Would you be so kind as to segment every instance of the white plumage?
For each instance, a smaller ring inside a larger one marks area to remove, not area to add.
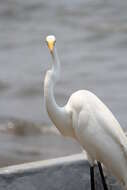
[[[94,163],[95,160],[102,162],[107,169],[123,184],[126,190],[127,190],[127,138],[124,133],[120,125],[111,112],[102,102],[98,97],[89,91],[83,90],[78,91],[71,95],[67,104],[63,107],[59,107],[56,103],[54,96],[54,86],[56,82],[59,78],[60,72],[60,64],[56,50],[55,45],[55,41],[56,41],[54,36],[50,36],[46,38],[48,45],[51,52],[53,62],[51,70],[47,72],[45,79],[44,86],[44,91],[46,106],[49,116],[55,125],[64,136],[69,136],[75,138],[82,146],[87,152],[89,156],[91,161]],[[53,45],[51,49],[50,48]]]

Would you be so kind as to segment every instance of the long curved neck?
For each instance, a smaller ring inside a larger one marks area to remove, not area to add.
[[[53,60],[52,69],[48,71],[47,70],[46,76],[44,82],[44,93],[46,104],[46,106],[48,114],[52,121],[56,126],[58,128],[61,130],[62,130],[62,126],[61,125],[63,119],[65,119],[64,117],[64,113],[63,108],[58,106],[55,100],[54,95],[54,86],[59,78],[60,74],[60,64],[56,49],[55,47],[54,50],[54,51],[52,55],[52,62]]]

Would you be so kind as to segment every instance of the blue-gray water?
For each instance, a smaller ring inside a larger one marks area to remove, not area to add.
[[[23,120],[37,124],[41,124],[52,125],[45,111],[43,93],[43,86],[44,74],[49,67],[51,62],[49,53],[45,43],[45,38],[47,34],[55,34],[57,39],[57,47],[62,66],[62,71],[61,78],[55,89],[57,103],[63,105],[66,103],[71,93],[79,89],[88,89],[93,92],[103,100],[115,115],[124,129],[127,129],[127,76],[127,1],[121,0],[73,0],[56,0],[52,1],[40,0],[1,0],[0,3],[0,116],[2,125],[11,118]],[[8,151],[16,155],[18,159],[15,146],[10,147],[10,137],[3,136],[0,141],[3,142],[0,146],[1,155]],[[26,145],[29,138],[35,141],[35,146],[37,146],[35,137],[33,136],[26,139],[21,142],[21,147],[17,149],[25,152],[23,148]],[[45,158],[45,152],[42,151],[39,158]],[[44,144],[44,137],[40,138],[40,143]],[[15,143],[15,139],[11,137],[11,141]],[[24,157],[27,155],[24,152]]]

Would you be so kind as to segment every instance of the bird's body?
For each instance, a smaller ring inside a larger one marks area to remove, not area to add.
[[[54,48],[54,52],[52,47],[51,53],[53,61],[52,70],[48,71],[45,78],[44,87],[44,92],[46,103],[46,107],[49,115],[51,119],[60,132],[65,136],[69,136],[75,138],[87,152],[89,156],[93,162],[96,160],[102,162],[108,170],[112,172],[113,175],[117,177],[117,178],[124,186],[126,190],[127,190],[127,139],[120,125],[111,112],[102,102],[98,97],[89,91],[85,90],[81,90],[73,93],[69,99],[67,104],[63,107],[59,107],[56,103],[54,96],[54,86],[59,77],[60,73],[60,65],[59,61],[55,47]],[[52,42],[52,37],[48,37],[50,38],[46,40],[49,44],[51,39]]]
[[[67,104],[67,106],[65,106],[66,110],[72,110],[72,127],[74,130],[76,139],[77,139],[82,146],[87,152],[92,160],[97,160],[103,163],[109,171],[111,171],[120,181],[122,183],[127,185],[127,139],[117,120],[115,118],[109,109],[96,96],[92,93],[86,90],[80,90],[82,91],[78,91],[71,96]]]

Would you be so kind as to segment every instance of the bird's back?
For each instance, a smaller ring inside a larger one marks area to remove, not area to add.
[[[91,120],[93,121],[94,119],[94,123],[99,122],[97,123],[103,127],[107,132],[108,133],[113,134],[117,141],[120,137],[121,137],[120,141],[124,143],[124,145],[127,140],[127,139],[124,132],[119,123],[107,106],[94,94],[89,91],[85,90],[82,90],[75,92],[70,98],[68,102],[69,105],[72,109],[77,115],[78,116],[83,112],[84,119],[88,120],[87,122]]]

